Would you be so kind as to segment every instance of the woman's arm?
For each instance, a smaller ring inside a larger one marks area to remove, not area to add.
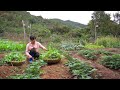
[[[26,48],[25,54],[26,54],[28,58],[32,58],[32,57],[29,53],[28,46],[30,45],[28,44],[27,43]]]
[[[47,50],[42,44],[38,42],[40,48],[45,49],[43,50]]]

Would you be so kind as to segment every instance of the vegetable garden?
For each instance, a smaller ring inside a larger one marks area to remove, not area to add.
[[[45,51],[41,50],[41,54],[39,58],[39,59],[34,60],[32,63],[28,63],[25,56],[25,44],[21,42],[14,42],[9,40],[5,40],[3,39],[1,40],[0,41],[0,78],[3,79],[120,79],[120,52],[119,45],[117,45],[117,48],[114,48],[113,45],[112,46],[113,48],[107,48],[105,45],[101,44],[99,46],[98,42],[99,43],[98,41],[97,44],[92,44],[88,43],[84,45],[83,45],[80,43],[62,43],[57,47],[55,47],[55,43],[52,43],[47,45],[48,51]],[[22,62],[21,64],[16,64],[14,63],[19,63]],[[51,62],[52,59],[52,64]]]

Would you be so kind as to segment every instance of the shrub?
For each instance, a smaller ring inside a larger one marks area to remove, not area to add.
[[[101,64],[109,68],[114,69],[120,69],[120,54],[114,54],[116,55],[108,56],[103,56],[101,61],[100,62]]]
[[[103,45],[105,47],[116,48],[120,47],[120,40],[118,38],[110,36],[105,36],[107,37],[102,37],[97,39],[95,43],[97,45]]]

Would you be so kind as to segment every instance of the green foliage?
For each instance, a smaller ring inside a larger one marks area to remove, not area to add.
[[[38,76],[32,74],[28,74],[24,73],[26,74],[18,74],[7,77],[9,79],[40,79],[40,78],[39,74]]]
[[[90,43],[89,43],[85,45],[84,48],[89,49],[97,49],[104,48],[104,46],[102,45],[97,45]]]
[[[116,19],[118,23],[119,20],[117,19],[120,17],[115,18],[114,16],[114,21],[111,20],[110,14],[105,13],[105,11],[94,11],[92,15],[93,19],[92,17],[92,20],[89,21],[88,26],[88,27],[90,31],[91,36],[94,37],[96,36],[94,36],[95,32],[95,24],[96,24],[99,26],[96,28],[97,32],[97,37],[100,36],[104,36],[102,35],[106,36],[108,35],[119,36],[120,35],[119,24],[117,25],[116,21],[115,23]]]
[[[120,47],[120,40],[118,38],[110,36],[105,36],[107,37],[102,37],[97,39],[95,43],[97,45],[103,45],[105,47],[116,48]]]
[[[82,36],[81,29],[72,29],[68,34],[69,36],[77,38],[77,37],[80,38]]]
[[[77,76],[77,79],[92,79],[91,75],[95,70],[96,72],[96,69],[89,65],[89,64],[82,61],[74,58],[74,59],[69,61],[64,65],[67,65],[70,69],[71,73],[75,76]]]
[[[32,62],[25,70],[24,74],[18,74],[10,76],[7,78],[14,79],[41,79],[40,76],[40,75],[44,73],[40,68],[42,66],[46,65],[46,64],[43,60],[39,60],[35,62]]]
[[[83,45],[79,43],[67,42],[62,42],[61,47],[62,49],[67,50],[80,50],[84,48],[84,46]]]
[[[2,59],[7,62],[14,61],[24,61],[26,59],[25,55],[24,55],[20,52],[12,52],[10,53],[6,55],[4,55],[6,56]]]
[[[61,59],[61,54],[59,53],[59,49],[58,51],[55,47],[54,49],[50,44],[48,47],[48,51],[44,53],[41,55],[41,59],[45,60],[48,59],[46,60],[53,59],[57,59],[55,58],[60,59]]]
[[[33,63],[28,66],[30,68],[26,68],[25,72],[29,74],[35,74],[33,75],[40,74],[40,69],[41,65],[40,67],[39,62],[31,62]]]
[[[68,26],[64,25],[59,25],[57,22],[56,25],[54,25],[52,29],[51,28],[52,33],[62,34],[67,33],[71,30],[70,29]]]
[[[0,40],[0,50],[3,51],[20,51],[25,50],[26,46],[25,44],[12,41],[8,40],[2,40],[4,39]]]
[[[61,37],[55,34],[52,34],[50,38],[53,43],[57,43],[61,42]]]
[[[109,55],[113,55],[113,53],[108,51],[102,50],[96,50],[95,53],[98,54]]]
[[[101,64],[109,68],[114,69],[120,69],[120,54],[114,54],[116,55],[108,56],[103,56],[101,61],[100,62]]]
[[[82,50],[78,52],[79,54],[88,59],[93,60],[97,59],[97,58],[96,54],[94,50]]]
[[[32,34],[36,36],[37,37],[50,37],[51,33],[51,32],[47,27],[40,24],[33,24],[32,27],[32,31],[31,29]],[[34,30],[36,31],[33,31]]]

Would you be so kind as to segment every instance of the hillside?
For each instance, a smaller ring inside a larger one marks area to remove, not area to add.
[[[69,27],[78,28],[85,28],[86,26],[86,25],[76,22],[69,20],[63,21],[65,20],[57,19],[49,19],[52,21],[61,23],[69,26]]]
[[[79,22],[74,22],[69,20],[65,21],[58,19],[46,19],[41,16],[35,16],[30,14],[29,12],[25,11],[0,11],[0,37],[2,37],[12,39],[20,40],[20,39],[24,40],[24,38],[28,38],[30,34],[36,35],[35,36],[39,39],[48,38],[53,35],[55,34],[59,35],[63,35],[68,34],[67,37],[69,38],[68,36],[74,37],[72,36],[78,37],[76,36],[81,36],[80,33],[81,35],[80,29],[86,27],[86,25],[78,23]],[[23,29],[23,25],[22,20],[24,20],[25,27],[24,27]],[[24,29],[25,28],[25,35],[24,33]],[[30,25],[31,23],[31,27],[30,29]],[[74,34],[73,32],[74,30]]]

